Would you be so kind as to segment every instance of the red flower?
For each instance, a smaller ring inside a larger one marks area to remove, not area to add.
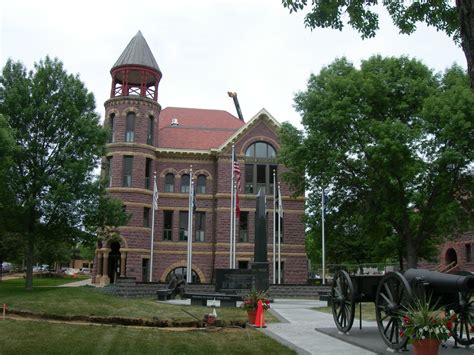
[[[451,320],[448,320],[446,324],[447,329],[451,331],[453,327],[453,324]]]
[[[470,332],[474,333],[474,325],[472,326],[471,327]]]
[[[403,322],[406,324],[409,323],[410,319],[409,317],[405,315],[403,318]]]
[[[403,335],[405,335],[403,330],[400,330],[400,336],[403,337],[405,336]]]

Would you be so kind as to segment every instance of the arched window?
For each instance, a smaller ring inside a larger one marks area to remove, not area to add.
[[[136,116],[134,112],[129,112],[128,114],[127,112],[126,123],[125,142],[134,142],[134,136],[135,122],[135,118]]]
[[[152,145],[153,145],[154,126],[154,119],[153,115],[150,115],[149,118],[148,122],[147,135],[147,144]]]
[[[114,135],[115,133],[114,131],[115,127],[114,122],[115,124],[115,113],[111,113],[109,117],[109,130],[110,128],[109,137],[109,143],[113,143],[115,139]]]
[[[190,176],[187,174],[185,174],[181,176],[181,192],[184,193],[189,193],[190,183]]]
[[[245,156],[245,193],[250,194],[256,194],[261,188],[267,194],[273,193],[274,175],[275,172],[275,180],[278,168],[276,158],[276,150],[269,144],[265,142],[256,142],[249,146],[246,151]]]
[[[197,191],[195,191],[199,194],[205,194],[206,192],[206,176],[204,175],[199,175],[197,179]]]
[[[181,279],[186,279],[187,272],[187,268],[185,267],[178,267],[174,269],[166,276],[165,283],[169,283],[172,277],[175,276],[178,280]],[[193,270],[192,271],[192,283],[200,283],[201,281],[197,273]]]
[[[174,192],[175,179],[174,174],[170,173],[167,173],[165,177],[165,192]]]

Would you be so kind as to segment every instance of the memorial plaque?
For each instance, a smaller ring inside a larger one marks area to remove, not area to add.
[[[234,294],[239,293],[245,293],[251,290],[254,283],[254,279],[252,270],[246,269],[216,269],[216,291],[219,292],[230,293]]]

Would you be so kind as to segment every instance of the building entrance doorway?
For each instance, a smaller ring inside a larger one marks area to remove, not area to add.
[[[110,281],[111,284],[115,282],[117,278],[120,274],[120,264],[121,260],[120,245],[118,242],[114,242],[112,243],[111,244],[111,250],[109,254],[109,263],[108,274]]]
[[[446,264],[452,264],[452,266],[456,266],[458,261],[457,258],[457,254],[455,250],[456,249],[451,248],[447,250],[446,255]]]

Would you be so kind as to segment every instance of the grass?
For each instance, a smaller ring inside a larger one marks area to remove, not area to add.
[[[6,320],[0,322],[0,334],[1,354],[72,354],[219,354],[295,354],[293,351],[255,330],[251,329],[235,329],[231,328],[213,332],[199,330],[174,332],[167,330],[129,327],[61,324],[42,322]]]
[[[362,320],[367,321],[374,321],[376,320],[375,309],[375,304],[373,303],[362,303]],[[320,307],[316,308],[312,308],[312,310],[318,311],[326,313],[332,314],[332,308],[330,307]],[[356,304],[355,313],[355,318],[359,320],[359,304]]]
[[[156,319],[175,321],[190,321],[195,319],[183,311],[183,309],[201,319],[205,314],[210,312],[212,308],[199,306],[182,306],[159,303],[153,298],[126,299],[104,293],[93,287],[83,287],[65,288],[53,287],[70,280],[65,279],[35,278],[33,291],[24,290],[24,280],[19,279],[3,281],[0,284],[0,304],[6,303],[9,309],[19,310],[38,313],[67,316],[81,315],[92,316],[138,318],[149,320]],[[217,309],[218,317],[223,320],[245,321],[247,317],[246,313],[243,309],[237,308],[226,307]],[[266,311],[266,321],[277,321],[277,317]]]

